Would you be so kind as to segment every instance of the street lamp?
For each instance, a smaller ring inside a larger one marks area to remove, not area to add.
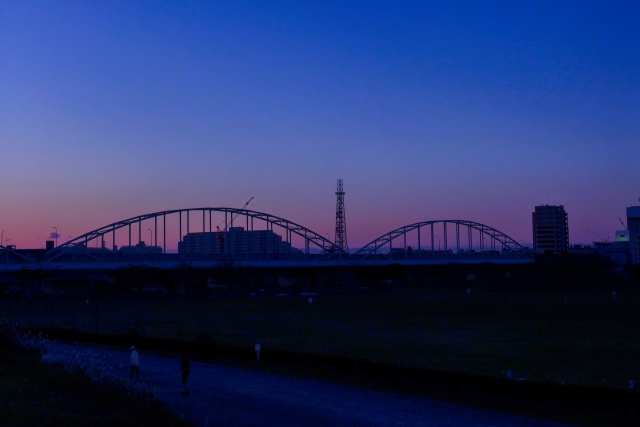
[[[150,234],[150,242],[149,246],[153,246],[153,234],[151,229],[149,227],[148,230]]]
[[[436,236],[438,239],[438,249],[440,252],[441,248],[441,240],[440,236]]]
[[[4,241],[3,236],[5,230],[3,229],[0,235],[0,246],[4,246],[3,241]]]
[[[52,227],[55,231],[55,245],[57,248],[58,244],[58,234],[57,227],[54,226]]]

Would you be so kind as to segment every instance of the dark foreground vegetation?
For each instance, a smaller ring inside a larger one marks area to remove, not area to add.
[[[586,426],[640,425],[640,296],[638,270],[620,271],[598,261],[571,260],[512,266],[487,265],[410,268],[396,266],[374,269],[359,269],[255,271],[246,269],[162,271],[139,269],[118,272],[110,282],[94,287],[91,292],[0,300],[0,313],[62,339],[88,341],[125,348],[134,343],[148,351],[171,351],[186,347],[201,359],[351,383],[568,422]],[[255,343],[261,343],[260,365],[256,365]]]
[[[314,378],[322,380],[439,400],[501,412],[517,414],[533,418],[552,420],[578,426],[593,427],[609,426],[636,427],[640,424],[640,394],[637,390],[614,388],[603,385],[595,387],[570,384],[544,382],[484,375],[474,373],[407,366],[346,356],[304,353],[296,351],[270,348],[262,349],[258,361],[253,349],[231,345],[221,345],[205,335],[200,335],[191,340],[142,337],[134,334],[116,335],[60,330],[46,330],[51,336],[61,340],[82,342],[88,345],[118,348],[125,348],[133,340],[148,353],[174,355],[177,347],[192,354],[196,360],[229,365],[245,369]]]
[[[3,427],[46,426],[84,427],[91,426],[140,426],[151,425],[160,427],[167,426],[193,426],[173,414],[168,406],[147,392],[133,388],[115,381],[93,381],[80,369],[75,369],[43,363],[41,350],[36,343],[25,343],[21,332],[6,324],[1,324],[0,329],[0,423]]]

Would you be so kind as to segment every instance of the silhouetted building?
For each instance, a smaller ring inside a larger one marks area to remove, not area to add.
[[[282,237],[270,230],[263,230],[245,231],[243,227],[232,227],[227,231],[188,233],[178,245],[178,252],[182,254],[217,255],[251,257],[258,257],[278,255],[295,255],[302,254],[300,250],[291,247],[290,243],[282,241]]]
[[[629,235],[629,249],[631,261],[632,264],[640,264],[640,206],[635,206],[626,208],[627,218],[627,228]]]
[[[162,247],[156,246],[147,246],[145,242],[142,241],[134,246],[123,246],[119,249],[119,253],[124,254],[130,255],[135,254],[143,254],[147,255],[152,254],[162,254],[163,250]]]
[[[535,210],[532,214],[533,236],[534,251],[538,254],[553,254],[566,253],[569,248],[568,216],[563,205],[556,206],[552,205],[535,206]]]

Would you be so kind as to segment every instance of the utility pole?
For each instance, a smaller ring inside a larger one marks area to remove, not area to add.
[[[337,189],[336,193],[337,198],[336,211],[336,218],[335,241],[336,245],[341,252],[348,253],[348,248],[346,227],[345,212],[344,199],[345,193],[343,189],[343,180],[338,178],[337,185]]]

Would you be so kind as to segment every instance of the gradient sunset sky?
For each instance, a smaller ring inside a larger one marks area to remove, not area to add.
[[[125,218],[171,209],[206,207],[239,207],[254,196],[250,209],[283,217],[334,238],[337,179],[343,179],[349,247],[358,247],[397,227],[427,220],[464,219],[494,227],[522,243],[532,242],[531,212],[537,204],[563,204],[568,212],[571,244],[586,243],[616,234],[627,206],[640,204],[640,5],[637,1],[107,1],[50,1],[7,0],[0,2],[0,224],[5,242],[23,248],[42,248],[56,226],[61,242]]]

